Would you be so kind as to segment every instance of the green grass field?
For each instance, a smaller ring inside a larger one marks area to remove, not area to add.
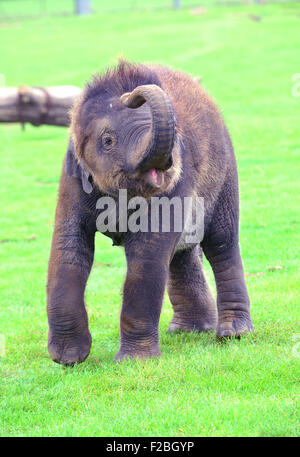
[[[98,233],[94,267],[88,283],[86,298],[93,341],[91,354],[85,363],[71,368],[65,368],[52,362],[47,353],[47,323],[45,307],[46,274],[60,170],[67,143],[68,129],[26,126],[25,132],[17,125],[0,125],[1,212],[0,221],[0,342],[5,340],[5,353],[0,353],[0,436],[299,436],[299,350],[300,232],[299,198],[300,192],[300,154],[299,137],[300,99],[292,96],[292,75],[300,72],[300,4],[207,9],[204,15],[194,16],[188,10],[133,13],[0,22],[0,73],[5,75],[7,87],[21,84],[36,85],[84,84],[92,72],[101,71],[116,62],[119,54],[136,61],[159,62],[201,77],[204,85],[220,106],[232,135],[239,167],[241,203],[241,245],[251,301],[255,333],[240,340],[219,344],[213,333],[168,335],[167,328],[173,312],[166,296],[160,323],[161,357],[144,362],[134,361],[115,364],[113,359],[119,345],[119,317],[125,265],[124,252]],[[213,277],[206,261],[205,265],[210,285],[214,288]],[[261,22],[250,21],[249,14],[261,15]]]

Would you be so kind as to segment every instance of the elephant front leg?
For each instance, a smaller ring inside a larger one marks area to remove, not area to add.
[[[170,266],[170,277],[168,283],[168,289],[170,300],[173,306],[174,314],[169,327],[169,332],[182,331],[207,331],[215,329],[217,324],[217,312],[216,305],[205,278],[200,257],[199,247],[197,246],[192,250],[179,251],[175,254]]]
[[[93,260],[94,240],[93,236],[78,228],[75,233],[66,220],[64,224],[56,227],[53,238],[51,255],[49,264],[47,292],[48,292],[47,310],[49,326],[48,347],[51,357],[55,362],[67,365],[72,365],[79,362],[83,362],[89,354],[91,345],[91,337],[88,326],[88,318],[84,302],[84,293],[87,280]]]
[[[217,335],[219,338],[230,337],[240,337],[242,334],[253,331],[253,326],[250,314],[250,305],[249,298],[245,282],[243,266],[240,254],[239,244],[234,245],[221,253],[211,254],[207,257],[213,269],[216,282],[217,290],[218,323],[217,330]]]
[[[168,264],[160,258],[159,260],[156,249],[149,259],[149,253],[139,252],[138,257],[127,251],[127,273],[124,288],[123,303],[120,322],[121,332],[121,340],[120,349],[116,356],[116,360],[120,360],[124,358],[132,358],[136,357],[142,359],[159,355],[160,354],[159,341],[159,320],[168,272]]]

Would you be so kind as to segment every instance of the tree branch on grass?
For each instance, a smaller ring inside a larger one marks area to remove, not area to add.
[[[46,125],[64,126],[65,127],[69,126],[70,122],[69,112],[75,100],[81,92],[80,88],[73,86],[57,86],[45,88],[39,87],[31,87],[21,86],[18,88],[0,88],[0,122],[4,123],[13,123],[20,122],[21,124],[30,123],[35,126]]]

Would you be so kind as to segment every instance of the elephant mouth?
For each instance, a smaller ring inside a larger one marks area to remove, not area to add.
[[[152,161],[152,165],[149,169],[148,167],[142,171],[142,177],[144,181],[154,189],[159,189],[163,187],[165,183],[165,175],[168,170],[173,166],[173,159],[172,154],[166,163],[158,160]]]
[[[160,169],[154,168],[150,168],[150,169],[143,173],[143,175],[144,181],[152,187],[156,189],[157,189],[161,188],[164,184],[165,178],[164,171]]]

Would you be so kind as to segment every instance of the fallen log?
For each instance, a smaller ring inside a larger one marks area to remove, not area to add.
[[[57,86],[45,88],[39,87],[31,87],[21,86],[18,88],[0,88],[0,122],[10,123],[14,123],[18,122],[22,124],[30,123],[35,126],[46,125],[65,126],[69,126],[70,122],[69,112],[75,100],[81,92],[80,88],[73,86]]]

